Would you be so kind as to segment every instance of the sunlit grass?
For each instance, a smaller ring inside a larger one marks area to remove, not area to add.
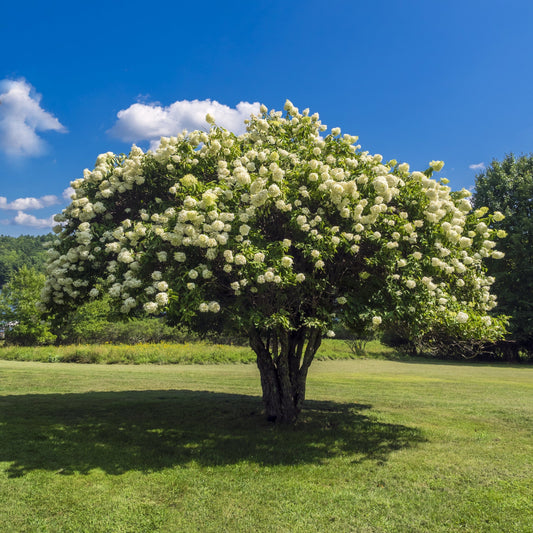
[[[0,359],[9,360],[49,362],[68,362],[118,364],[201,364],[234,363],[255,363],[256,356],[249,347],[219,344],[199,341],[181,344],[173,343],[167,343],[124,345],[104,344],[54,346],[39,346],[31,347],[9,346],[0,347]],[[325,339],[317,355],[317,360],[336,359],[347,359],[356,357],[345,342],[338,340]],[[385,357],[394,354],[393,350],[382,345],[377,340],[367,345],[368,355],[374,357],[381,356]]]
[[[533,369],[517,366],[359,359],[314,362],[309,377],[307,406],[295,428],[278,428],[267,423],[261,413],[259,377],[255,365],[75,365],[0,361],[0,530],[13,532],[232,531],[282,532],[305,531],[389,531],[440,532],[459,531],[530,532],[533,515],[531,496],[533,489]]]

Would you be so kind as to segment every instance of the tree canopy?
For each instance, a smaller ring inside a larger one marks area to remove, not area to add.
[[[488,272],[495,277],[494,293],[498,295],[499,305],[498,309],[511,317],[510,325],[511,337],[522,343],[529,344],[529,349],[533,351],[533,155],[517,157],[510,153],[501,162],[494,160],[488,168],[476,177],[475,203],[476,207],[485,206],[492,210],[499,210],[505,215],[505,219],[494,221],[492,226],[503,238],[498,248],[506,254],[502,261],[487,260]]]
[[[35,236],[25,235],[17,237],[0,236],[0,288],[8,281],[9,277],[24,265],[35,268],[40,271],[44,271],[44,265],[46,258],[46,254],[42,244],[50,240],[50,235],[44,236]]]
[[[41,314],[36,307],[40,299],[40,294],[45,282],[45,275],[32,268],[23,265],[17,272],[13,274],[0,293],[0,322],[7,342],[28,346],[38,344],[46,344],[53,341],[54,337],[49,330],[48,326],[42,319]]]
[[[51,244],[43,302],[50,312],[61,318],[80,302],[108,293],[120,312],[160,314],[200,331],[231,327],[247,332],[257,357],[267,415],[274,420],[294,421],[303,404],[307,371],[325,333],[331,335],[331,325],[341,319],[357,332],[393,325],[418,340],[438,330],[466,339],[499,338],[504,332],[503,321],[487,314],[497,304],[489,289],[493,280],[485,275],[484,258],[501,256],[495,248],[492,220],[500,218],[479,210],[472,214],[468,191],[452,193],[445,179],[434,181],[431,175],[442,168],[443,162],[433,161],[427,170],[410,172],[409,166],[361,151],[356,138],[334,127],[328,135],[318,116],[286,102],[286,114],[261,108],[261,115],[250,117],[246,133],[238,137],[216,125],[209,115],[210,129],[162,139],[157,150],[145,153],[134,145],[129,155],[100,154],[94,169],[72,183],[75,191],[71,205],[58,218],[57,237]]]

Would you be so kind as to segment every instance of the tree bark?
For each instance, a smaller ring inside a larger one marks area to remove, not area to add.
[[[268,420],[277,423],[294,423],[302,409],[305,398],[307,376],[309,367],[321,343],[321,331],[316,328],[301,328],[295,331],[291,331],[281,328],[266,331],[258,328],[252,328],[249,335],[251,346],[257,356],[257,363],[260,373],[265,411]]]

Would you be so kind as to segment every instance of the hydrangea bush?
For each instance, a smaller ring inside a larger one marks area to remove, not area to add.
[[[287,100],[284,113],[261,108],[260,115],[250,117],[245,135],[237,136],[217,126],[208,114],[209,131],[184,132],[176,137],[162,138],[157,151],[145,153],[134,145],[129,155],[100,154],[93,171],[85,170],[84,177],[73,182],[72,202],[57,218],[57,239],[51,243],[43,303],[52,315],[63,316],[74,306],[107,293],[121,313],[166,314],[169,318],[202,332],[231,326],[247,333],[257,357],[267,417],[288,423],[296,419],[304,401],[307,372],[324,334],[331,336],[334,321],[343,321],[358,333],[393,325],[415,340],[440,330],[463,339],[496,339],[504,333],[504,320],[487,316],[497,302],[488,290],[493,280],[485,275],[484,257],[499,258],[490,224],[493,216],[482,209],[472,212],[468,191],[452,193],[445,179],[436,182],[431,176],[444,165],[434,160],[425,172],[410,171],[408,163],[384,162],[381,156],[361,151],[356,138],[334,127],[328,135],[317,114],[299,110]]]

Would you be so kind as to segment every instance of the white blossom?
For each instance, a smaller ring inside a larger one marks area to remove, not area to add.
[[[465,323],[467,322],[469,317],[467,313],[463,312],[458,312],[456,316],[456,321],[459,323]]]
[[[153,302],[146,302],[143,306],[144,310],[148,313],[153,314],[157,313],[158,307],[157,303]]]

